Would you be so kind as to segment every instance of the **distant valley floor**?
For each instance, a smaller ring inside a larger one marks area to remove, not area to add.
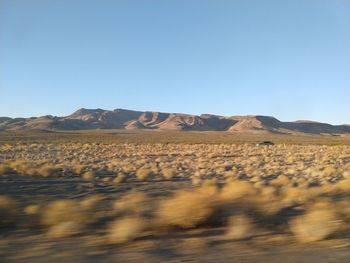
[[[299,144],[306,145],[310,144],[321,145],[350,145],[350,135],[317,135],[295,134],[291,135],[270,133],[228,132],[168,131],[131,130],[105,129],[98,130],[60,131],[28,130],[30,131],[0,131],[0,144],[9,143],[52,143],[75,142],[98,143],[183,143],[198,144],[202,143],[207,144],[242,144],[246,143],[250,144],[254,144],[258,142],[268,140],[278,144]]]

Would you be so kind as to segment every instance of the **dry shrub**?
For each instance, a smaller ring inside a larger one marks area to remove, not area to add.
[[[175,168],[170,167],[166,167],[162,169],[161,172],[164,178],[166,179],[170,179],[174,177],[174,175],[175,177],[177,172]]]
[[[30,167],[28,162],[23,160],[16,160],[11,162],[10,161],[9,166],[18,173],[21,174],[26,174],[26,171],[31,168],[32,167]]]
[[[124,173],[128,174],[133,172],[135,171],[135,167],[129,164],[125,164],[127,165],[123,165],[122,169]]]
[[[280,175],[269,183],[272,185],[277,186],[282,186],[280,187],[286,186],[290,184],[290,179],[285,175]]]
[[[84,173],[82,177],[84,179],[82,180],[90,181],[95,179],[95,173],[91,171],[88,171]]]
[[[243,198],[250,196],[254,196],[257,194],[257,190],[254,188],[252,184],[244,181],[231,181],[226,184],[223,188],[220,196],[221,200],[226,201],[232,202],[233,201],[237,201]]]
[[[103,177],[102,180],[102,182],[106,184],[110,183],[113,179],[113,177],[105,176],[107,177]]]
[[[239,173],[238,169],[234,167],[233,166],[232,170],[227,171],[223,173],[224,177],[229,179],[233,179],[237,177]]]
[[[43,177],[47,177],[57,175],[58,171],[59,173],[59,168],[54,165],[46,164],[43,165],[37,168],[37,174],[43,176]]]
[[[7,196],[0,196],[0,227],[2,226],[6,226],[10,224],[15,222],[17,218],[18,214],[18,205],[16,201],[14,199]]]
[[[73,173],[78,174],[79,174],[79,175],[83,173],[86,168],[86,166],[84,165],[80,165],[79,164],[72,166],[71,169]]]
[[[113,183],[115,184],[119,184],[125,182],[126,180],[126,176],[124,174],[120,173],[118,173],[118,175],[113,179]]]
[[[346,178],[346,179],[341,180],[334,184],[332,188],[332,192],[342,194],[346,194],[350,195],[350,178]]]
[[[31,162],[23,160],[17,160],[12,162],[11,161],[10,166],[11,168],[16,171],[16,173],[23,175],[31,175],[29,176],[41,175],[38,173],[38,169],[40,165],[40,163],[36,162]]]
[[[150,205],[151,201],[149,197],[146,193],[142,192],[132,192],[134,191],[127,193],[122,196],[114,202],[113,207],[116,212],[120,214],[144,214],[150,211]]]
[[[264,187],[259,190],[259,194],[262,196],[269,198],[267,199],[271,198],[274,198],[278,196],[279,195],[278,190],[277,188],[270,186],[266,186]]]
[[[151,170],[151,174],[158,174],[159,172],[158,166],[156,164],[152,164],[149,168]]]
[[[303,243],[312,242],[322,240],[334,234],[338,231],[343,228],[343,222],[339,218],[334,206],[331,202],[325,202],[321,201],[312,205],[306,212],[305,214],[295,218],[290,223],[290,229],[297,239],[299,241]]]
[[[57,175],[60,170],[59,166],[42,161],[38,162],[39,161],[30,161],[32,162],[21,160],[15,160],[17,161],[10,162],[8,167],[13,171],[17,173],[22,175],[39,176],[47,177]]]
[[[49,227],[49,232],[48,232],[51,237],[58,237],[69,236],[75,234],[79,232],[85,227],[89,224],[95,222],[96,218],[92,212],[88,209],[79,204],[77,201],[71,200],[57,200],[59,201],[54,201],[42,209],[41,218],[41,223],[45,226]]]
[[[85,215],[80,213],[80,209],[81,210],[79,205],[76,201],[72,200],[57,200],[59,201],[54,201],[52,202],[43,209],[42,214],[42,223],[45,225],[50,226],[58,224],[62,222],[66,222],[73,221],[83,222],[87,219]]]
[[[329,166],[327,166],[322,172],[323,176],[327,177],[335,174],[338,172],[336,168]]]
[[[256,231],[256,229],[255,225],[251,219],[245,215],[236,215],[228,218],[228,229],[226,233],[226,237],[230,239],[238,240],[247,239],[252,237]]]
[[[315,199],[320,193],[320,188],[316,187],[312,188],[292,187],[285,187],[281,189],[282,195],[281,199],[283,204],[286,206],[294,206],[304,204],[310,201]]]
[[[145,168],[143,167],[139,169],[136,172],[136,176],[138,180],[143,181],[147,180],[152,174],[153,173],[151,169],[149,168]]]
[[[125,217],[125,218],[114,220],[109,226],[107,230],[107,235],[108,243],[115,244],[119,244],[132,241],[133,240],[137,238],[142,236],[144,231],[146,230],[148,224],[145,220],[139,217]]]
[[[123,182],[127,176],[136,174],[138,180],[145,181],[160,171],[160,175],[168,179],[178,176],[187,179],[192,179],[192,183],[202,187],[189,191],[178,191],[172,196],[161,201],[159,208],[152,215],[154,203],[148,196],[142,193],[128,193],[117,200],[114,204],[115,211],[104,213],[107,209],[99,197],[91,196],[73,205],[63,205],[55,210],[64,211],[53,216],[57,222],[44,224],[50,228],[49,235],[53,237],[67,236],[82,231],[88,223],[79,217],[95,220],[98,211],[100,215],[117,216],[146,217],[154,215],[155,226],[191,228],[220,219],[216,222],[225,223],[229,217],[229,230],[233,239],[245,238],[249,229],[249,218],[253,218],[256,224],[283,230],[285,224],[291,217],[301,213],[306,206],[306,213],[289,221],[294,232],[304,240],[303,235],[315,236],[306,231],[326,233],[321,235],[328,237],[334,233],[334,220],[342,220],[349,225],[350,219],[350,180],[349,147],[307,146],[259,147],[244,145],[215,145],[203,144],[199,145],[181,144],[136,144],[64,143],[55,145],[38,144],[26,145],[21,144],[0,146],[0,152],[9,154],[15,161],[4,161],[0,166],[0,174],[15,173],[26,175],[51,176],[60,172],[58,163],[64,164],[62,175],[68,175],[71,171],[82,176],[86,180],[97,180],[96,182],[110,182],[116,184]],[[38,223],[42,223],[44,215],[52,204],[48,206],[29,206],[24,209],[28,222],[38,216]],[[332,209],[307,207],[322,196],[334,200]],[[1,211],[0,218],[1,223],[7,213]],[[118,173],[116,178],[104,175],[113,173]],[[222,180],[229,182],[220,190]],[[241,219],[245,215],[249,215],[248,219]],[[318,228],[323,231],[314,230],[311,226]],[[214,180],[220,180],[218,185]]]
[[[208,221],[213,215],[216,210],[216,201],[214,196],[207,193],[203,190],[181,190],[177,191],[174,195],[161,201],[160,202],[158,210],[156,213],[157,221],[161,226],[174,226],[182,228],[193,228],[198,226]]]
[[[37,226],[41,224],[41,212],[42,206],[37,204],[31,204],[33,205],[28,205],[23,209],[24,213],[27,217],[26,218],[26,224],[37,227]]]
[[[13,172],[13,170],[9,165],[5,164],[0,164],[0,175],[3,175],[8,174]]]
[[[35,205],[35,204],[33,205],[29,205],[24,208],[24,213],[27,215],[35,215],[39,213],[41,208],[41,206],[39,205]]]
[[[266,186],[266,182],[259,180],[261,181],[258,181],[254,183],[253,184],[254,188],[258,189],[262,189]]]

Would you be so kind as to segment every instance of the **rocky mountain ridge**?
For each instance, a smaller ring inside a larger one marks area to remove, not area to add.
[[[109,110],[97,109],[88,109],[82,108],[67,116],[59,117],[48,115],[40,117],[22,118],[18,118],[0,117],[0,130],[31,130],[35,129],[46,130],[68,130],[103,129],[137,129],[160,130],[206,131],[250,132],[260,133],[258,132],[284,133],[337,134],[343,134],[350,133],[350,125],[333,125],[311,121],[282,122],[273,117],[267,116],[224,116],[209,114],[194,115],[179,113],[171,113],[144,111],[138,111],[122,109]]]

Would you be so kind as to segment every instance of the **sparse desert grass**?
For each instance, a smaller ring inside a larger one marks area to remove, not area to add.
[[[92,223],[96,222],[95,206],[96,202],[100,200],[94,198],[91,200],[85,200],[85,202],[80,203],[74,200],[62,200],[54,201],[50,203],[46,206],[42,208],[40,218],[41,216],[41,222],[44,226],[48,227],[48,235],[51,237],[64,237],[74,235],[81,232],[85,227]]]
[[[57,165],[48,163],[45,161],[36,161],[38,160],[33,161],[17,159],[17,160],[12,161],[8,161],[0,165],[0,174],[11,174],[16,173],[22,175],[37,176],[48,177],[58,175],[61,169],[61,167]]]
[[[204,223],[215,213],[216,209],[215,197],[211,191],[205,191],[201,190],[192,191],[186,190],[176,192],[173,196],[167,198],[161,201],[157,213],[157,221],[160,226],[173,226],[183,228],[192,228]]]
[[[43,164],[45,165],[40,166],[37,171],[38,174],[42,176],[47,177],[56,175],[59,170],[59,168],[55,166],[47,164]]]
[[[221,192],[221,199],[228,202],[237,201],[240,199],[248,197],[255,196],[257,193],[257,191],[251,183],[245,181],[241,181],[235,180],[227,183],[223,188]]]
[[[313,242],[338,236],[348,237],[350,233],[350,146],[285,145],[281,144],[266,147],[244,144],[237,145],[225,144],[158,144],[150,143],[136,144],[126,143],[120,144],[86,143],[79,142],[58,144],[42,143],[0,145],[0,179],[6,182],[19,178],[32,184],[37,181],[54,182],[59,184],[58,188],[64,186],[71,190],[78,189],[75,197],[66,192],[60,194],[69,198],[51,196],[34,202],[30,199],[16,198],[21,195],[17,188],[13,197],[0,196],[0,225],[8,225],[14,222],[26,222],[30,225],[40,225],[49,238],[60,238],[77,235],[88,235],[92,231],[105,233],[108,242],[117,244],[131,241],[143,236],[146,230],[148,234],[156,235],[164,230],[171,231],[188,231],[203,227],[210,228],[225,227],[225,238],[239,240],[255,237],[260,228],[265,228],[274,234],[293,234],[299,242]],[[172,190],[162,189],[164,185]],[[95,228],[89,228],[93,223]]]
[[[319,202],[314,204],[306,210],[306,213],[290,221],[290,226],[291,230],[298,240],[302,242],[312,242],[322,240],[334,234],[343,228],[344,223],[338,215],[335,206],[330,202]]]
[[[118,214],[127,215],[132,215],[136,214],[141,215],[147,212],[149,209],[151,201],[150,197],[145,193],[141,192],[134,192],[132,191],[128,193],[115,200],[113,204],[113,208]]]

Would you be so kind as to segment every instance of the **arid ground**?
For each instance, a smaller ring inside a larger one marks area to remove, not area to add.
[[[0,132],[0,262],[203,262],[349,262],[350,256],[350,136],[294,136],[270,134],[236,134],[221,132],[179,132],[102,130],[98,131],[51,132],[35,131]],[[271,146],[255,146],[261,139],[276,142]]]

